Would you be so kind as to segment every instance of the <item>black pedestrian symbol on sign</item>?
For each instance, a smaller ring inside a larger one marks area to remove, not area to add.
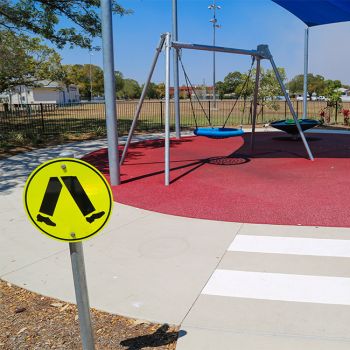
[[[37,222],[42,222],[50,226],[56,226],[56,223],[53,222],[49,216],[53,216],[63,186],[62,182],[68,190],[73,199],[77,205],[80,211],[85,218],[87,222],[91,223],[98,219],[102,217],[106,213],[102,211],[94,213],[96,211],[93,205],[81,184],[76,176],[63,176],[59,178],[57,177],[51,177],[49,180],[37,217]],[[43,216],[42,214],[46,215],[48,216]],[[61,183],[60,178],[62,181]]]

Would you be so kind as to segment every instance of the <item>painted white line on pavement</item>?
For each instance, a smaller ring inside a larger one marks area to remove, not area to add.
[[[298,255],[322,256],[341,257],[350,257],[350,240],[323,239],[311,238],[283,237],[264,236],[246,235],[237,235],[229,247],[228,251],[250,252],[261,253],[291,254]]]
[[[312,276],[274,273],[223,270],[216,270],[201,293],[205,295],[258,299],[281,301],[316,303],[344,305],[350,305],[350,278],[333,277],[325,276]]]

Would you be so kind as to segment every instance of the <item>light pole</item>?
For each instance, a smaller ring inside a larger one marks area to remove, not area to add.
[[[93,54],[91,50],[89,51],[90,57],[89,73],[90,87],[90,100],[91,102],[93,98],[93,94],[92,79],[92,58]]]
[[[180,118],[180,114],[179,91],[179,60],[178,56],[179,54],[178,50],[174,49],[173,52],[174,79],[174,102],[175,120],[175,124],[176,138],[181,138]],[[172,41],[178,41],[178,27],[177,4],[177,0],[172,0]]]
[[[213,18],[209,21],[212,23],[213,29],[213,46],[216,46],[216,29],[221,27],[221,26],[217,24],[216,11],[222,8],[220,6],[216,4],[216,0],[213,0],[212,4],[208,6],[208,9],[213,10]],[[215,74],[216,70],[215,51],[213,51],[213,107],[216,108],[216,93],[215,89],[216,79]]]
[[[307,119],[307,114],[308,108],[307,110],[308,98],[308,64],[309,44],[309,28],[308,26],[305,30],[304,49],[304,81],[303,90],[304,90],[303,97],[303,119]]]

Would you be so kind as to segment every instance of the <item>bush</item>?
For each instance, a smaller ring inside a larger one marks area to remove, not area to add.
[[[344,120],[344,125],[347,125],[348,127],[350,120],[350,109],[343,109],[342,112]]]
[[[21,146],[27,144],[27,139],[25,135],[21,132],[10,132],[8,135],[7,139],[8,143],[12,143],[16,145],[20,145]]]

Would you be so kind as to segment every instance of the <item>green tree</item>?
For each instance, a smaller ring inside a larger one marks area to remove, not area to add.
[[[261,73],[259,91],[259,95],[258,95],[261,105],[267,105],[273,109],[278,110],[279,106],[277,97],[281,95],[282,91],[278,82],[275,75],[274,71],[271,69],[266,69],[268,70],[261,69]],[[283,82],[286,80],[286,74],[284,68],[278,68],[278,70]]]
[[[158,98],[162,98],[161,99],[165,97],[165,84],[163,83],[159,83],[158,85],[157,83],[156,91],[157,89]],[[181,95],[180,96],[181,98]]]
[[[123,75],[120,71],[116,71],[115,74],[115,79],[116,93],[117,93],[123,89],[124,85],[124,80]]]
[[[341,82],[338,80],[333,81],[331,80],[326,80],[325,85],[324,96],[328,99],[327,104],[327,106],[331,107],[335,107],[338,102],[341,102],[341,92],[338,90],[341,86]]]
[[[254,91],[254,81],[253,77],[255,77],[255,70],[254,68],[249,76],[249,72],[245,73],[241,73],[241,79],[236,88],[233,93],[236,95],[236,98],[240,98],[247,99],[247,98],[252,96]]]
[[[66,1],[44,0],[20,0],[16,1],[4,0],[0,0],[0,29],[6,29],[18,33],[30,32],[40,36],[49,40],[61,49],[67,44],[71,46],[78,46],[86,48],[91,48],[93,38],[99,36],[101,32],[101,24],[99,14],[100,0],[72,0]],[[121,7],[115,0],[113,0],[112,11],[122,15],[131,12]]]
[[[319,75],[308,74],[308,87],[307,89],[310,96],[312,95],[312,93],[316,92],[317,95],[322,95],[324,94],[325,84],[325,79],[323,76]]]
[[[35,85],[41,80],[61,80],[64,75],[61,63],[61,56],[52,49],[41,43],[41,40],[37,38],[32,38],[23,34],[17,35],[10,31],[3,29],[0,33],[0,92],[11,90],[14,86],[23,85]]]
[[[332,114],[333,116],[337,109],[340,112],[342,108],[341,101],[341,92],[338,90],[341,86],[341,82],[338,80],[333,81],[331,80],[326,80],[325,82],[325,86],[324,95],[327,99],[327,107],[322,110],[323,114],[322,118],[324,122],[329,123],[331,120]]]
[[[131,99],[135,99],[140,97],[141,93],[141,88],[137,81],[132,79],[124,79],[124,85],[122,89],[122,90],[117,93],[118,98]]]
[[[66,85],[73,84],[77,85],[79,87],[79,91],[82,97],[90,100],[91,98],[90,94],[91,84],[92,82],[92,91],[93,95],[103,95],[104,91],[103,78],[103,70],[99,66],[87,64],[82,65],[80,64],[73,65],[65,65],[63,66],[65,73],[63,81]],[[89,80],[91,76],[91,81]]]
[[[287,86],[290,95],[295,94],[299,94],[303,92],[303,84],[304,78],[302,74],[300,74],[296,76],[288,82]]]
[[[326,80],[323,76],[319,75],[315,75],[309,72],[308,77],[308,83],[307,88],[309,96],[310,95],[315,92],[318,95],[325,95],[329,82],[332,82],[332,80]],[[290,80],[287,86],[291,94],[302,94],[304,87],[304,75],[300,74],[296,76],[291,80]],[[341,87],[341,83],[339,80],[334,83],[340,87]]]
[[[243,74],[237,71],[233,72],[228,73],[224,79],[224,84],[223,89],[224,87],[224,93],[230,94],[235,93],[237,89],[243,82],[244,78]]]
[[[150,82],[150,83],[147,90],[146,97],[149,99],[156,99],[160,98],[159,93],[159,91],[156,84],[152,82]]]
[[[225,83],[221,81],[219,81],[215,83],[216,90],[219,95],[220,100],[222,100],[224,97],[226,91],[225,87]]]

